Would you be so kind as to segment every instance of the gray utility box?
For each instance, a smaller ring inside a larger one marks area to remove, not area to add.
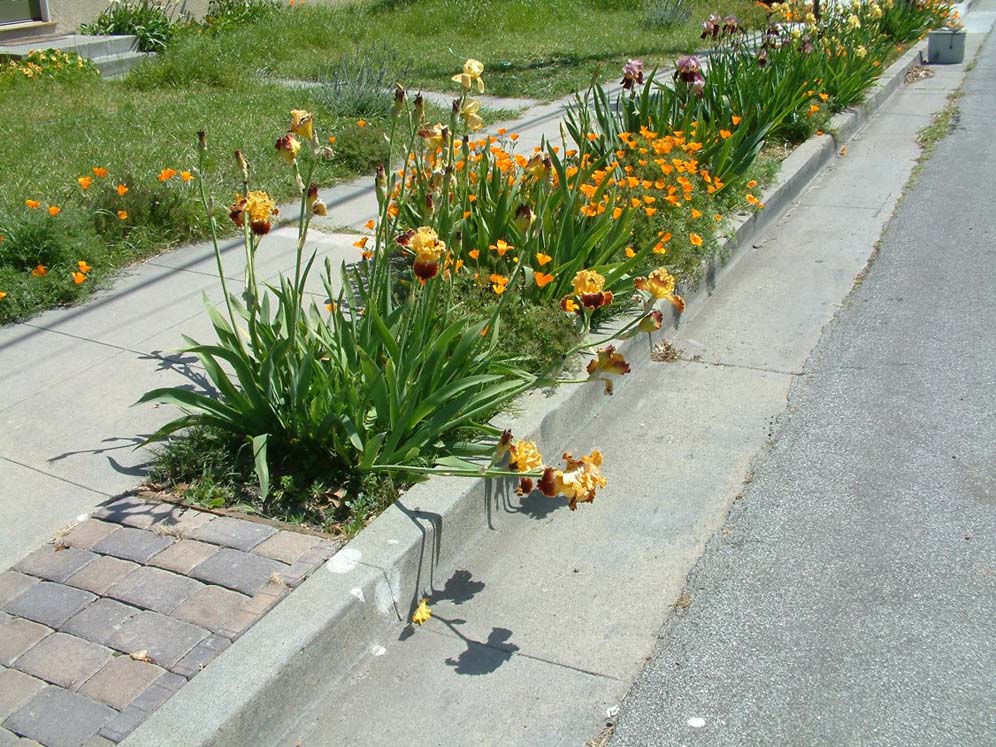
[[[965,40],[966,36],[965,31],[954,31],[944,29],[929,32],[928,45],[928,64],[955,64],[962,63],[964,59]]]

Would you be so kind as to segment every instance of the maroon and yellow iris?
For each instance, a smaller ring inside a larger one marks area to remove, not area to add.
[[[236,195],[235,201],[230,210],[230,217],[236,225],[241,228],[247,219],[253,233],[260,236],[268,234],[272,227],[271,217],[279,214],[274,200],[268,196],[266,192],[260,191],[251,191],[246,195]]]
[[[423,226],[414,231],[409,231],[397,238],[396,242],[412,251],[415,256],[413,267],[414,274],[423,283],[437,275],[441,258],[446,249],[445,243],[439,239],[437,234],[431,227]]]
[[[592,270],[581,270],[575,276],[573,282],[573,296],[565,296],[561,302],[561,309],[565,311],[576,311],[583,307],[587,311],[592,311],[612,303],[614,297],[612,292],[604,290],[605,282],[604,276]]]
[[[597,351],[597,357],[591,360],[587,367],[587,372],[591,381],[601,380],[604,384],[606,394],[610,396],[613,392],[613,380],[607,375],[623,375],[629,373],[631,369],[624,356],[616,351],[615,346],[610,345]]]
[[[569,452],[565,452],[562,457],[565,462],[565,469],[561,470],[547,467],[537,485],[544,495],[552,498],[562,494],[569,499],[569,508],[575,511],[577,503],[592,502],[598,489],[606,486],[607,480],[601,475],[602,455],[599,450],[593,450],[590,455],[575,459]]]
[[[634,279],[634,287],[638,290],[648,293],[653,300],[667,300],[680,312],[684,310],[685,304],[681,296],[675,294],[676,284],[674,277],[664,268],[658,268],[646,277],[638,277]]]

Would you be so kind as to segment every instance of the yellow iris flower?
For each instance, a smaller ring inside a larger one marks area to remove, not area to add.
[[[464,63],[463,72],[452,77],[453,81],[459,83],[464,90],[467,91],[476,86],[479,93],[483,93],[485,89],[482,77],[484,66],[480,61],[473,59],[469,59]]]
[[[483,120],[479,114],[481,106],[480,102],[475,99],[467,99],[460,112],[461,117],[472,132],[482,129],[484,125]]]

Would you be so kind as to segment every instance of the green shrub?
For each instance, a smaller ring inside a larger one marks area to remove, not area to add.
[[[948,20],[951,10],[950,4],[929,0],[886,0],[878,5],[882,13],[880,21],[882,33],[900,44],[909,44],[921,38],[928,30],[941,26]]]
[[[205,24],[214,30],[242,27],[256,24],[270,19],[285,6],[277,0],[210,0],[205,18]]]
[[[0,245],[0,266],[27,273],[40,264],[51,269],[76,262],[74,256],[76,249],[70,245],[61,220],[57,217],[49,216],[42,207],[33,210],[25,209],[23,217],[12,219],[6,218],[0,221],[0,236],[4,237]]]
[[[189,22],[189,18],[179,8],[178,0],[112,0],[110,6],[103,11],[94,22],[81,25],[80,32],[84,34],[99,35],[133,35],[138,39],[138,50],[145,52],[161,52],[166,49],[176,34],[178,27]]]
[[[691,13],[688,0],[644,0],[644,11],[647,25],[656,29],[667,29],[685,23],[688,19]]]
[[[403,61],[403,57],[392,47],[381,44],[343,56],[324,67],[320,75],[321,86],[315,91],[315,98],[326,110],[335,115],[350,118],[379,117],[386,118],[390,112],[393,104],[392,94],[395,84],[407,77],[408,67]]]

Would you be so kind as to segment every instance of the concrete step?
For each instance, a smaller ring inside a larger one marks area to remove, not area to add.
[[[122,76],[142,61],[152,56],[151,54],[134,51],[129,51],[123,53],[104,56],[92,60],[100,72],[101,76],[106,78]]]
[[[137,50],[137,38],[129,35],[98,35],[92,36],[76,34],[53,36],[35,36],[0,44],[0,57],[11,59],[20,59],[27,56],[32,50],[49,49],[56,49],[67,52],[75,52],[84,58],[96,61],[103,58],[129,53]]]
[[[57,37],[55,31],[57,24],[53,21],[27,21],[29,22],[6,24],[0,25],[0,45],[15,43],[40,37],[45,38]]]

